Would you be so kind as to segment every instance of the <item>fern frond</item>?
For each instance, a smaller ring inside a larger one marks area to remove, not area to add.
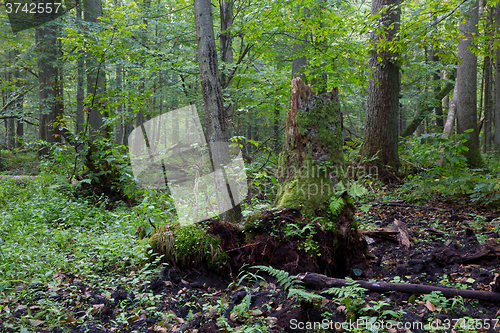
[[[329,207],[332,214],[336,216],[340,214],[344,205],[344,200],[341,198],[333,197],[330,199],[330,203]]]
[[[288,272],[267,266],[254,266],[251,268],[259,269],[264,271],[278,279],[278,284],[283,286],[284,291],[288,291],[288,298],[293,296],[298,300],[303,300],[309,302],[315,299],[321,299],[324,297],[314,293],[306,291],[304,287],[300,284],[304,283],[295,276],[291,276]]]
[[[325,293],[332,294],[336,297],[340,299],[349,298],[362,298],[367,289],[360,286],[353,279],[346,277],[346,285],[341,287],[334,287],[324,291]]]
[[[324,297],[320,295],[310,292],[307,291],[302,288],[290,288],[288,292],[288,298],[292,297],[296,297],[298,300],[302,300],[308,302],[310,302],[317,299],[323,299]]]

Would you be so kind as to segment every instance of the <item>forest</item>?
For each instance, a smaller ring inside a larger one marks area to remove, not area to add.
[[[395,332],[500,332],[500,87],[500,0],[66,0],[58,3],[45,0],[0,0],[0,232],[0,332],[42,333],[113,332],[357,332],[362,333]]]

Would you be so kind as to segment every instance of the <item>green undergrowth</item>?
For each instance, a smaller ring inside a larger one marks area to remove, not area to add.
[[[18,182],[9,179],[1,180],[0,186],[0,294],[10,290],[20,283],[49,282],[55,273],[62,272],[88,276],[113,274],[118,271],[140,268],[147,260],[148,245],[144,242],[138,242],[134,234],[142,219],[140,211],[136,210],[131,213],[129,209],[122,205],[111,211],[105,209],[107,199],[101,198],[98,204],[73,197],[67,186],[56,185],[57,178],[43,173],[35,179]]]
[[[38,162],[36,151],[29,149],[22,148],[17,148],[12,150],[7,150],[5,149],[0,151],[0,167],[3,174],[8,175],[31,175],[38,174],[39,170],[39,160]]]
[[[222,269],[226,262],[228,255],[221,250],[220,243],[220,237],[209,234],[207,225],[193,224],[182,226],[175,223],[169,223],[156,229],[149,238],[148,242],[155,253],[162,256],[164,261],[173,266],[181,268],[205,266],[215,270]]]
[[[500,166],[498,156],[491,153],[483,154],[485,165],[481,168],[472,169],[468,167],[463,152],[467,150],[464,144],[468,134],[447,140],[441,139],[439,135],[429,134],[411,141],[405,141],[400,146],[400,155],[403,160],[402,174],[407,176],[403,178],[404,184],[393,193],[396,198],[404,198],[407,202],[426,203],[436,199],[444,199],[461,200],[466,199],[479,206],[490,208],[500,207],[500,184],[499,180]],[[442,158],[442,166],[436,163]]]

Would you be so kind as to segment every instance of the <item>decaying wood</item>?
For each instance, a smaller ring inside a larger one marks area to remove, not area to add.
[[[387,227],[383,228],[377,228],[372,230],[368,230],[362,229],[358,231],[365,236],[386,240],[396,243],[398,243],[398,239],[397,237],[399,233],[398,231],[394,230],[394,228],[390,227]]]
[[[464,298],[491,301],[500,301],[500,293],[483,291],[457,289],[424,285],[400,283],[390,283],[370,281],[355,281],[358,285],[371,291],[380,292],[385,292],[394,291],[413,294],[428,294],[434,291],[440,291],[446,297],[450,297],[460,296]],[[298,274],[298,278],[306,284],[322,287],[340,287],[345,285],[345,280],[341,279],[331,278],[321,274],[311,273]]]
[[[448,265],[456,263],[460,264],[464,263],[472,263],[477,262],[484,259],[489,260],[494,259],[500,257],[500,245],[494,243],[488,243],[480,244],[477,249],[473,252],[464,254],[457,250],[449,247],[442,248],[438,248],[432,255],[433,261],[443,265]]]
[[[393,226],[394,230],[398,232],[397,238],[399,242],[402,246],[408,247],[412,244],[410,240],[409,232],[408,228],[405,223],[402,222],[396,219],[395,219],[393,223]]]

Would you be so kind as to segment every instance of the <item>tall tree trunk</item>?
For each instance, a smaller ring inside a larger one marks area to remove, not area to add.
[[[15,118],[11,118],[7,119],[7,147],[10,149],[12,149],[16,147],[16,135]]]
[[[444,128],[443,114],[443,110],[441,104],[442,103],[439,103],[439,105],[435,107],[436,122],[437,130],[438,132],[442,132]],[[440,79],[439,71],[436,71],[433,75],[433,81],[438,82]],[[436,63],[440,60],[435,51],[433,51],[432,58],[433,62]],[[436,84],[434,91],[438,95],[441,90],[440,85]],[[441,102],[442,98],[441,97],[440,101]]]
[[[221,61],[223,69],[221,73],[221,88],[226,89],[231,86],[234,73],[231,66],[234,65],[233,50],[233,40],[234,36],[232,35],[231,30],[234,18],[233,12],[234,0],[220,0],[220,22],[221,30],[220,39]],[[235,102],[230,101],[227,105],[225,110],[228,136],[232,136],[230,132],[234,132],[235,123],[233,117],[236,106]],[[243,48],[240,52],[245,52]]]
[[[491,150],[492,117],[493,113],[494,103],[493,76],[493,66],[491,57],[487,55],[484,58],[483,71],[484,69],[484,121],[483,125],[484,129],[483,134],[483,153]],[[492,37],[491,29],[493,28],[493,9],[489,4],[485,8],[488,14],[488,17],[485,24],[486,35]],[[486,53],[491,54],[491,42],[488,40],[486,47]]]
[[[479,138],[477,124],[477,57],[471,52],[470,48],[472,45],[473,36],[477,36],[478,32],[478,19],[479,1],[475,1],[468,8],[465,13],[465,22],[460,24],[459,32],[461,36],[458,47],[458,57],[461,59],[457,69],[457,133],[463,134],[470,129],[474,130],[469,134],[469,138],[464,145],[469,149],[464,154],[469,165],[473,167],[477,167],[483,164],[479,143]]]
[[[371,52],[369,64],[374,71],[373,75],[368,86],[367,108],[366,113],[365,137],[361,150],[362,155],[368,159],[377,157],[376,165],[388,166],[396,170],[400,167],[398,151],[398,126],[400,83],[399,65],[396,59],[396,54],[387,50],[381,50],[376,46]],[[387,12],[382,15],[381,20],[387,41],[395,41],[395,35],[399,28],[400,16],[400,9],[392,7],[400,4],[399,0],[372,0],[372,15],[380,14],[384,6],[388,6]],[[384,34],[379,35],[374,31],[371,36],[375,46],[380,38],[384,38]],[[377,60],[380,56],[382,61]]]
[[[118,91],[119,95],[119,102],[117,106],[117,110],[116,111],[119,122],[116,126],[116,133],[115,140],[117,144],[121,145],[124,140],[124,134],[123,111],[124,106],[123,101],[123,70],[121,65],[117,65],[116,70],[116,87]]]
[[[496,52],[496,62],[495,95],[494,123],[494,148],[496,152],[500,151],[500,47],[497,45]],[[500,1],[496,7],[496,30],[497,34],[500,33]]]
[[[102,59],[98,59],[93,55],[88,55],[86,59],[87,73],[87,94],[90,95],[90,103],[87,107],[88,116],[87,120],[89,124],[89,136],[94,139],[101,137],[107,137],[108,133],[107,128],[105,128],[103,119],[106,115],[104,110],[105,77],[104,64]],[[99,22],[98,17],[102,15],[102,0],[86,0],[84,3],[84,20],[91,23],[95,27]]]
[[[205,136],[208,143],[227,142],[229,138],[227,127],[226,125],[227,117],[223,103],[220,76],[218,68],[217,50],[216,50],[213,24],[213,20],[210,0],[194,0],[194,6],[196,26],[196,32],[198,44],[198,57],[200,72],[200,77],[205,113],[205,123],[206,131]],[[229,152],[223,147],[219,147],[222,149],[211,149],[211,161],[213,169],[219,169],[219,165],[228,165]],[[221,218],[231,222],[235,222],[241,219],[241,207],[233,204],[237,201],[232,196],[231,190],[228,184],[226,184],[233,208],[221,214]]]
[[[84,104],[85,92],[84,88],[85,74],[85,67],[84,58],[83,54],[77,59],[77,78],[76,101],[76,123],[75,132],[78,136],[84,129],[84,125],[85,121],[84,116]],[[81,22],[82,18],[82,5],[79,0],[76,7],[76,19],[79,24],[79,28],[82,28]]]
[[[24,122],[21,120],[17,120],[16,137],[16,147],[20,147],[23,145],[24,127]]]
[[[37,40],[39,51],[38,67],[39,73],[38,77],[39,85],[39,138],[48,142],[60,142],[61,138],[57,126],[53,126],[58,117],[62,116],[62,104],[63,106],[62,94],[61,77],[57,66],[57,61],[61,53],[60,49],[61,45],[57,38],[58,36],[58,30],[57,26],[54,22],[50,22],[36,29]],[[44,154],[48,153],[48,149],[42,149],[39,153]]]
[[[492,69],[491,58],[487,56],[484,57],[485,75],[484,100],[484,125],[483,148],[483,152],[486,152],[490,150],[491,122],[492,123],[491,119],[493,108],[493,102],[492,79]]]

